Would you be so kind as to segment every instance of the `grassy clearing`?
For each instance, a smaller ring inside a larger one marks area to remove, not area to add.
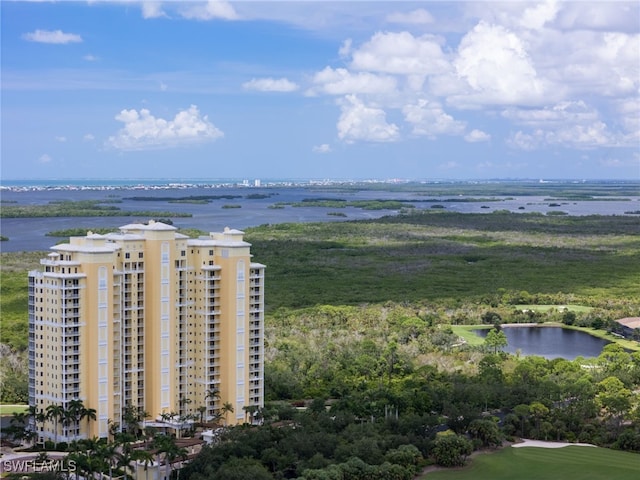
[[[489,329],[494,327],[491,325],[456,325],[451,327],[454,334],[464,339],[469,345],[476,346],[483,345],[485,338],[475,334],[473,330],[484,329]]]
[[[537,480],[636,480],[640,471],[640,455],[632,453],[592,447],[568,446],[568,447],[552,449],[533,447],[515,448],[507,447],[495,453],[477,456],[470,461],[470,465],[462,469],[432,472],[419,478],[430,480],[469,480],[473,479],[510,480],[516,479]]]
[[[0,405],[0,415],[11,415],[15,413],[26,413],[28,409],[28,405]]]

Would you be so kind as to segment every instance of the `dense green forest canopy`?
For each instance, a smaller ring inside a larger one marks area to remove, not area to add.
[[[179,475],[184,480],[213,480],[219,478],[410,479],[426,464],[461,465],[473,449],[493,448],[505,439],[522,436],[550,440],[580,441],[640,452],[640,411],[637,392],[640,387],[640,353],[631,353],[612,343],[598,358],[569,361],[501,354],[502,343],[472,345],[461,340],[451,326],[484,323],[499,329],[502,322],[554,322],[604,330],[612,328],[614,319],[640,315],[640,241],[637,218],[600,216],[572,217],[520,213],[461,214],[435,210],[385,217],[379,220],[331,223],[266,225],[245,230],[255,260],[267,265],[265,348],[266,406],[255,413],[265,425],[233,428]],[[2,254],[2,337],[15,353],[26,347],[26,271],[36,265],[45,252]],[[9,366],[3,356],[3,372],[21,378],[19,358]],[[559,307],[572,304],[570,315]],[[3,388],[3,396],[20,394]],[[523,309],[521,305],[540,305],[545,307]]]
[[[637,218],[620,216],[552,217],[536,214],[517,214],[501,211],[485,215],[427,211],[387,217],[378,220],[316,224],[292,224],[270,225],[248,229],[246,239],[251,242],[255,259],[268,266],[267,307],[272,310],[282,307],[301,307],[322,304],[336,305],[386,302],[439,302],[456,303],[501,297],[501,292],[531,292],[540,297],[572,296],[587,304],[603,303],[613,299],[626,299],[637,302],[639,294],[637,287],[640,257],[640,239],[637,235],[639,224]]]

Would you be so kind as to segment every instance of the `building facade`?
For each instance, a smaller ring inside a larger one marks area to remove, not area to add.
[[[121,226],[119,232],[100,235],[89,232],[85,237],[71,237],[68,243],[56,245],[41,263],[42,267],[29,273],[29,403],[42,412],[50,405],[67,406],[71,400],[80,399],[85,407],[95,409],[96,421],[64,422],[53,418],[35,425],[41,438],[67,442],[79,438],[108,437],[110,425],[124,426],[123,410],[132,406],[152,419],[169,414],[182,418],[193,414],[208,420],[222,419],[230,425],[252,418],[246,414],[264,404],[264,265],[251,261],[250,244],[243,240],[243,232],[231,229],[195,239],[178,233],[175,227],[159,222]]]

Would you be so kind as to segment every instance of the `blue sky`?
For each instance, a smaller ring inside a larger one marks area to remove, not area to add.
[[[503,178],[640,179],[640,5],[637,1],[447,2],[211,1],[207,2],[95,1],[86,2],[1,1],[2,81],[2,179],[109,178],[329,178],[476,179]]]

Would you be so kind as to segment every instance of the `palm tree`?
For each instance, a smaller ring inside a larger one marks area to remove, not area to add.
[[[214,401],[221,398],[220,394],[220,390],[216,387],[215,386],[210,389],[205,390],[205,400],[210,399]]]
[[[127,480],[127,472],[130,468],[130,463],[134,458],[134,454],[130,443],[126,443],[122,444],[122,448],[120,452],[120,457],[119,455],[117,466],[123,467],[124,476],[124,480]]]
[[[63,426],[63,430],[65,433],[65,435],[68,434],[68,430],[67,430],[69,426],[76,423],[76,419],[72,412],[67,409],[65,409],[61,418],[61,422]]]
[[[204,414],[207,410],[207,407],[203,405],[197,408],[198,413],[199,411],[200,424],[202,425],[204,421]]]
[[[64,419],[65,414],[65,410],[63,406],[55,404],[47,405],[46,412],[46,420],[54,420],[54,444],[57,445],[58,425],[58,421]]]
[[[95,477],[95,473],[104,469],[104,462],[103,457],[99,454],[100,450],[101,440],[96,437],[84,439],[76,443],[82,446],[82,450],[79,450],[71,454],[76,463],[78,470],[82,472],[84,470],[86,473],[85,478],[93,479]]]
[[[215,402],[221,398],[220,392],[219,388],[214,385],[211,388],[206,390],[205,393],[204,400],[205,398],[205,403],[209,408],[211,402],[207,402],[207,400],[212,400],[213,404],[215,410]]]
[[[188,405],[192,403],[192,401],[190,398],[184,397],[182,398],[180,398],[179,403],[181,410],[186,410],[185,405]]]
[[[13,436],[13,438],[21,440],[26,438],[27,434],[29,430],[29,414],[26,412],[14,412],[10,421],[10,427],[5,430]]]
[[[79,399],[73,399],[68,402],[67,407],[67,413],[70,419],[74,420],[74,439],[78,439],[76,433],[79,428],[79,424],[82,417],[83,412],[85,409],[83,402]]]
[[[214,386],[213,388],[206,390],[205,395],[205,399],[211,398],[214,399],[219,399],[220,397],[220,392],[218,388]]]
[[[140,409],[132,404],[127,404],[123,409],[123,421],[126,428],[127,432],[132,433],[136,439],[139,437],[140,431],[140,427],[139,425],[141,421],[148,417],[148,413]]]
[[[242,407],[245,412],[245,421],[246,423],[247,416],[248,414],[250,418],[250,422],[253,423],[255,413],[256,413],[259,407],[256,405],[247,405]]]
[[[83,452],[79,451],[75,451],[68,454],[66,458],[69,465],[74,465],[75,469],[75,476],[76,480],[79,479],[79,475],[82,471],[86,463],[86,459],[87,455]]]
[[[149,451],[145,450],[136,450],[132,452],[132,457],[136,462],[140,462],[144,465],[145,475],[146,480],[148,480],[148,466],[154,463],[154,457]]]
[[[34,417],[34,421],[36,429],[36,432],[39,437],[38,428],[38,423],[41,423],[43,429],[48,417],[46,412],[41,410],[40,410],[38,411],[37,411]]]
[[[112,479],[113,477],[113,467],[117,465],[120,459],[121,455],[117,444],[113,442],[109,442],[102,440],[97,446],[96,455],[101,458],[105,461],[108,467],[109,474],[109,478]]]
[[[227,401],[228,402],[224,402],[222,406],[221,411],[224,416],[225,420],[225,427],[227,424],[227,413],[232,413],[234,412],[234,408],[232,404],[231,403]]]
[[[14,412],[10,421],[11,425],[23,427],[27,425],[29,418],[29,413],[27,412]]]
[[[259,406],[256,406],[256,408],[255,413],[253,418],[257,420],[259,424],[262,424],[262,420],[264,420],[265,413],[265,409]]]
[[[87,434],[88,434],[90,422],[91,420],[96,421],[97,419],[97,412],[95,409],[91,408],[85,408],[82,412],[82,414],[81,418],[83,417],[87,419]]]
[[[159,436],[154,439],[154,445],[156,448],[158,454],[163,453],[165,465],[165,479],[169,480],[171,473],[171,464],[178,458],[187,459],[187,449],[177,446],[175,437],[163,436]]]

